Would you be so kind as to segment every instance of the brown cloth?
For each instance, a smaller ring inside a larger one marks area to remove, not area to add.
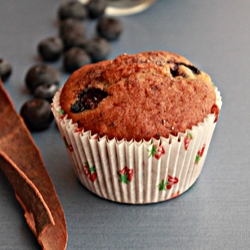
[[[0,168],[6,176],[13,188],[17,199],[20,203],[24,210],[24,215],[29,226],[43,249],[50,250],[61,250],[66,249],[68,236],[67,232],[65,216],[51,179],[48,174],[45,167],[39,150],[35,144],[27,128],[22,119],[16,112],[10,98],[6,92],[0,79]]]

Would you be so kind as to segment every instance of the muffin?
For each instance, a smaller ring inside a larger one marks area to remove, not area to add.
[[[177,54],[163,51],[150,51],[132,55],[124,54],[114,59],[84,66],[72,74],[62,88],[55,95],[52,105],[52,109],[76,173],[82,184],[92,192],[102,197],[113,201],[134,204],[152,203],[166,200],[178,196],[187,190],[197,179],[201,171],[218,117],[222,103],[219,91],[214,86],[209,75],[195,67],[190,61]]]

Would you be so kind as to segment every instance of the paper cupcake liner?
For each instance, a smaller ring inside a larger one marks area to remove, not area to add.
[[[106,137],[98,137],[98,135],[91,135],[91,131],[86,131],[79,129],[77,124],[73,124],[71,119],[68,119],[61,108],[59,102],[61,90],[59,90],[54,97],[52,105],[52,110],[76,174],[81,183],[89,190],[100,197],[117,202],[135,204],[139,204],[154,203],[167,200],[180,195],[192,186],[199,176],[203,166],[216,123],[214,114],[209,114],[202,122],[183,133],[167,138],[162,137],[158,140],[154,139],[147,141],[142,140],[141,142],[123,140],[119,141],[115,139],[110,140]],[[215,89],[217,97],[217,104],[220,109],[222,104],[219,91]]]

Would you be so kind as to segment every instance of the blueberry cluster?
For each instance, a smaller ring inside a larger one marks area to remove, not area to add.
[[[31,67],[26,74],[25,78],[25,82],[27,87],[34,96],[35,97],[25,102],[22,106],[20,110],[20,114],[23,118],[28,128],[32,131],[37,131],[42,130],[47,128],[53,120],[53,116],[51,110],[50,104],[54,95],[58,89],[60,81],[60,76],[58,72],[52,67],[46,64],[38,64]]]
[[[103,15],[108,2],[108,0],[92,0],[87,4],[83,4],[75,0],[70,0],[61,4],[57,10],[58,26],[58,35],[46,38],[40,41],[37,46],[37,51],[44,63],[37,64],[31,67],[27,72],[25,78],[25,82],[26,86],[33,95],[34,98],[24,103],[21,108],[20,113],[24,120],[28,128],[32,131],[36,131],[46,129],[50,124],[53,119],[50,107],[50,103],[59,86],[60,80],[60,74],[51,66],[47,63],[58,61],[62,57],[63,68],[67,73],[71,73],[84,65],[100,61],[106,59],[110,52],[111,48],[111,42],[119,38],[122,31],[122,23],[117,18],[109,17]],[[85,21],[90,19],[96,22],[96,36],[92,38],[87,38],[85,30]],[[1,73],[1,62],[0,60],[0,75]],[[93,101],[89,104],[93,105]]]
[[[119,19],[112,17],[108,17],[103,15],[108,2],[107,0],[92,0],[87,4],[83,4],[75,0],[71,0],[61,4],[58,9],[57,13],[59,22],[58,35],[46,38],[39,42],[37,49],[39,54],[44,62],[53,62],[58,60],[62,56],[63,67],[66,72],[71,73],[86,64],[100,61],[106,59],[110,52],[111,48],[111,41],[118,39],[122,31],[122,24]],[[88,38],[85,31],[84,22],[90,19],[96,21],[96,36],[92,38]]]

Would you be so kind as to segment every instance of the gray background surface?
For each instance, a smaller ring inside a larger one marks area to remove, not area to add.
[[[122,53],[132,53],[141,51],[161,49],[175,52],[184,55],[199,67],[209,73],[222,94],[223,100],[222,110],[201,176],[191,189],[179,197],[170,201],[151,205],[122,205],[101,199],[84,189],[76,178],[70,164],[65,148],[54,123],[47,131],[31,134],[40,149],[48,171],[53,181],[66,215],[69,236],[68,249],[249,249],[250,243],[250,159],[249,155],[250,143],[249,127],[250,87],[250,0],[158,0],[151,8],[140,14],[120,18],[124,25],[124,31],[119,41],[113,43],[110,59]],[[36,47],[39,41],[46,37],[57,34],[56,10],[62,1],[56,0],[0,0],[0,56],[9,60],[13,66],[13,74],[5,86],[14,102],[16,110],[19,111],[22,104],[31,97],[25,88],[24,77],[28,69],[39,60],[37,56]],[[0,249],[40,249],[23,217],[23,211],[14,196],[13,192],[4,175],[0,171]],[[61,86],[69,76],[62,71],[62,61],[50,64],[62,73]],[[94,22],[89,22],[87,27],[88,36],[93,35]]]

